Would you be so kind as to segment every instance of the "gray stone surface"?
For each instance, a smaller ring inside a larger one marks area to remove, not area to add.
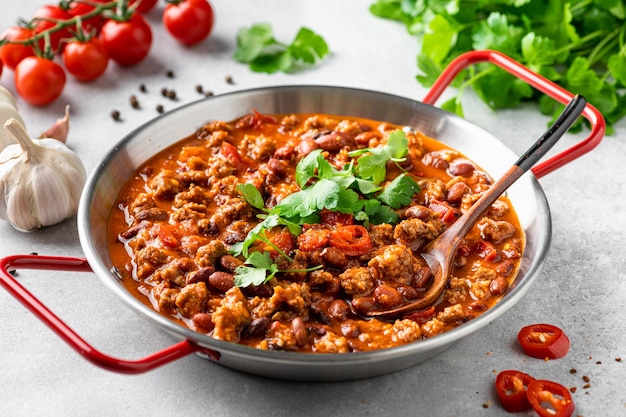
[[[573,395],[580,416],[626,416],[626,268],[623,245],[626,240],[626,218],[624,211],[626,127],[623,121],[594,151],[548,175],[540,181],[549,200],[553,218],[553,242],[543,272],[529,293],[502,317],[432,359],[410,369],[375,378],[343,383],[297,383],[266,379],[235,372],[192,355],[144,375],[128,376],[107,372],[85,361],[4,291],[0,291],[0,416],[173,416],[255,416],[342,415],[387,416],[411,415],[483,417],[504,415],[492,390],[496,371],[513,368],[578,389]],[[69,80],[62,98],[49,107],[37,108],[18,102],[29,131],[37,135],[61,115],[66,102],[73,108],[69,145],[81,156],[89,172],[119,139],[156,115],[155,106],[162,103],[166,110],[199,98],[194,86],[199,83],[216,94],[261,86],[288,84],[318,84],[360,87],[420,99],[427,92],[415,81],[417,44],[400,25],[370,16],[367,1],[333,1],[240,0],[214,3],[217,24],[210,39],[194,48],[182,48],[166,34],[159,20],[164,3],[147,15],[154,28],[154,46],[148,59],[137,67],[122,69],[112,64],[104,77],[88,85]],[[19,272],[20,281],[97,349],[121,358],[140,358],[172,344],[171,338],[127,309],[91,273]],[[303,24],[324,35],[333,55],[319,67],[296,74],[257,75],[232,60],[237,28],[261,21],[272,22],[278,39],[290,40]],[[465,94],[467,118],[496,135],[519,153],[545,129],[547,121],[533,106],[494,113],[469,93]],[[75,220],[24,235],[4,223],[0,223],[0,256],[36,251],[41,254],[82,256]],[[571,338],[572,347],[566,358],[547,362],[526,357],[516,344],[516,333],[523,325],[544,321],[561,326]],[[7,28],[18,16],[29,17],[41,1],[3,2],[0,28]],[[161,87],[175,88],[180,100],[174,103],[160,96]],[[5,68],[0,82],[14,92],[11,71]],[[585,134],[567,135],[558,146],[571,146]],[[128,103],[130,94],[137,94],[142,108],[134,111]],[[113,122],[108,113],[113,109],[121,110],[123,122]],[[166,78],[165,70],[174,69],[175,79]],[[147,85],[148,94],[139,93],[139,83]],[[227,85],[224,76],[231,75],[236,83]],[[589,388],[584,387],[583,375],[590,377]]]

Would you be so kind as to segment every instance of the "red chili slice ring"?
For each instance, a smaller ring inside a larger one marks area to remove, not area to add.
[[[363,255],[370,251],[373,245],[368,232],[366,228],[360,225],[339,226],[337,229],[331,231],[330,238],[330,245],[340,250],[345,254],[349,256],[358,256]]]
[[[495,385],[496,391],[501,404],[504,409],[509,412],[516,412],[530,409],[531,405],[528,399],[527,390],[530,383],[535,380],[532,376],[515,370],[506,370],[501,372],[496,376]]]
[[[518,334],[518,340],[525,353],[529,356],[542,359],[556,359],[565,356],[569,350],[570,346],[570,340],[561,329],[556,326],[549,324],[534,324],[522,328]]]
[[[528,400],[531,406],[540,417],[569,417],[575,412],[575,405],[568,389],[562,385],[552,381],[542,380],[534,380],[528,386],[527,394]]]

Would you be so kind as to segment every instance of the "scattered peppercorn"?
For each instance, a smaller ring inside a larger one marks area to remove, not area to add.
[[[488,401],[484,403],[483,402],[482,407],[486,409],[489,408],[490,404],[490,402]]]
[[[575,374],[577,373],[577,369],[575,368],[573,368],[569,370],[570,374]]]
[[[173,70],[167,70],[166,73],[165,73],[168,78],[173,78],[175,77],[174,72]]]
[[[196,85],[195,89],[199,94],[203,94],[204,92],[203,86],[199,84],[197,85]]]
[[[133,108],[137,109],[140,107],[139,102],[136,96],[135,95],[131,95],[129,99],[130,104]]]
[[[622,358],[620,357],[618,357],[616,358],[615,359],[616,362],[621,362],[622,360]]]
[[[206,96],[204,97],[210,97],[214,95],[215,94],[211,91],[207,91],[204,95]]]
[[[603,363],[601,361],[597,361],[596,364],[599,365]]]
[[[590,379],[587,375],[583,375],[582,379],[584,380],[582,381],[589,383],[590,381]]]
[[[225,78],[226,83],[231,84],[235,84],[233,77],[231,75],[227,75]]]
[[[163,97],[167,97],[167,95],[169,91],[167,88],[163,87],[161,90],[161,94]]]
[[[143,93],[147,93],[147,87],[142,82],[139,87],[139,91]]]
[[[590,384],[588,383],[584,385],[583,384],[583,389],[587,389],[590,388]]]
[[[121,115],[119,111],[117,110],[112,110],[111,113],[111,117],[116,121],[120,121],[121,119]]]
[[[163,113],[164,111],[164,107],[160,104],[159,103],[156,107],[156,111],[159,113]]]
[[[177,96],[175,91],[173,90],[169,90],[167,94],[167,98],[168,98],[172,100],[176,100]]]
[[[577,391],[577,387],[571,387],[570,390],[570,392],[575,393]]]

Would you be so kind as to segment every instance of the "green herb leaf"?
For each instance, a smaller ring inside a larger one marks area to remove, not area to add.
[[[233,56],[235,60],[241,63],[248,64],[252,71],[269,73],[282,72],[292,72],[299,66],[310,66],[319,62],[328,55],[329,49],[325,40],[319,35],[307,28],[300,29],[291,44],[285,44],[278,41],[274,38],[271,25],[264,23],[257,23],[248,28],[241,28],[237,35],[237,48]]]
[[[237,267],[235,271],[235,286],[240,287],[246,287],[250,285],[258,286],[270,280],[278,270],[276,264],[274,264],[268,252],[253,252],[246,260],[244,265]]]
[[[377,199],[395,209],[409,205],[412,201],[412,196],[420,191],[420,187],[411,177],[406,174],[401,174],[388,184],[378,196]]]
[[[408,152],[408,140],[403,132],[399,130],[389,134],[387,143],[383,146],[350,152],[348,156],[357,156],[364,153],[368,153],[359,158],[355,169],[360,179],[371,180],[376,186],[386,179],[386,163],[390,161],[402,161]]]
[[[262,197],[260,192],[254,185],[250,184],[238,184],[236,188],[242,195],[245,201],[256,209],[266,211],[265,204]]]
[[[334,209],[337,205],[339,197],[340,187],[333,181],[326,179],[321,179],[311,186],[286,197],[277,205],[270,212],[289,219],[296,217],[306,217],[325,208],[330,209]]]

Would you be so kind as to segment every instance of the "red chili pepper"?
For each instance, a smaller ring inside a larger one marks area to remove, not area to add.
[[[570,340],[561,329],[556,326],[548,324],[534,324],[522,328],[518,334],[518,340],[522,348],[526,354],[532,357],[543,359],[556,359],[565,356],[569,350],[570,346]]]
[[[568,417],[572,415],[575,410],[575,406],[569,391],[566,387],[553,381],[541,380],[533,380],[528,386],[527,395],[529,402],[532,407],[540,417]]]
[[[501,404],[506,411],[515,412],[526,410],[532,408],[527,396],[527,388],[530,383],[535,380],[532,376],[515,370],[506,370],[501,372],[496,376],[495,385],[496,391]]]
[[[349,256],[358,256],[363,255],[370,251],[373,245],[368,232],[366,228],[360,225],[339,226],[337,229],[331,231],[330,238],[330,245],[340,250],[345,254]]]
[[[219,153],[238,170],[242,171],[249,167],[249,162],[246,157],[242,156],[239,151],[235,146],[228,142],[225,141],[221,144]]]

